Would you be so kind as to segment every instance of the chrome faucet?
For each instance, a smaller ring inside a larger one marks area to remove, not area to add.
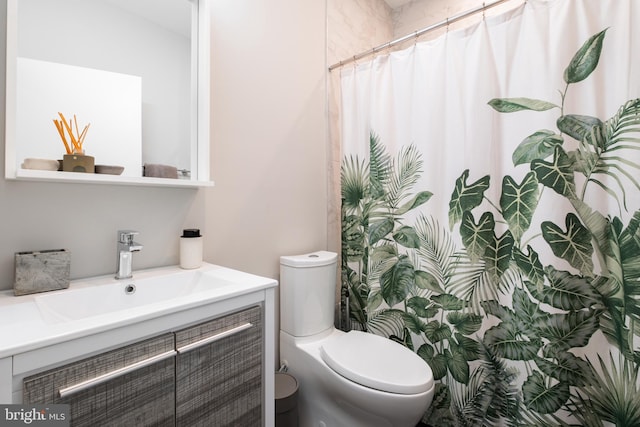
[[[132,263],[133,253],[142,250],[143,246],[133,240],[135,235],[140,234],[136,231],[130,230],[120,230],[116,233],[118,234],[117,253],[117,270],[115,278],[118,279],[126,279],[132,277]]]

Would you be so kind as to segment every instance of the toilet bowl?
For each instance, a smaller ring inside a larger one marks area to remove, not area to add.
[[[299,415],[300,427],[308,427],[376,426],[415,427],[431,403],[434,391],[433,374],[427,363],[409,349],[388,339],[373,334],[357,331],[343,332],[333,327],[337,254],[321,251],[309,254],[281,258],[280,295],[281,328],[280,335],[280,360],[296,378],[299,384]]]

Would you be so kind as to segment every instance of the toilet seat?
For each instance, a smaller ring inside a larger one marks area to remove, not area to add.
[[[326,340],[321,347],[321,356],[324,362],[337,373],[354,382],[370,388],[397,394],[418,394],[430,390],[433,386],[433,377],[431,369],[424,360],[407,348],[386,338],[369,333],[358,331],[351,331]]]

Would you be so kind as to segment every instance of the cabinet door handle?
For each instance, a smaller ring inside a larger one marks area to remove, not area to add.
[[[252,323],[248,322],[235,327],[213,335],[183,346],[178,348],[177,351],[179,354],[187,352],[211,343],[232,335],[236,334],[253,326]]]
[[[123,367],[88,380],[67,387],[59,389],[59,395],[63,398],[113,379],[119,377],[168,358],[176,356],[176,350],[171,350]]]

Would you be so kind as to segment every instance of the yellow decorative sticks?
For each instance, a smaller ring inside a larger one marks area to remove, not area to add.
[[[82,132],[79,131],[78,122],[75,114],[72,120],[67,121],[67,120],[62,113],[58,112],[60,119],[61,120],[55,119],[53,121],[64,144],[67,154],[83,154],[83,143],[90,125],[90,123],[85,126]],[[71,145],[70,146],[65,135],[65,128],[71,141]],[[74,132],[74,126],[75,128],[75,135]]]

